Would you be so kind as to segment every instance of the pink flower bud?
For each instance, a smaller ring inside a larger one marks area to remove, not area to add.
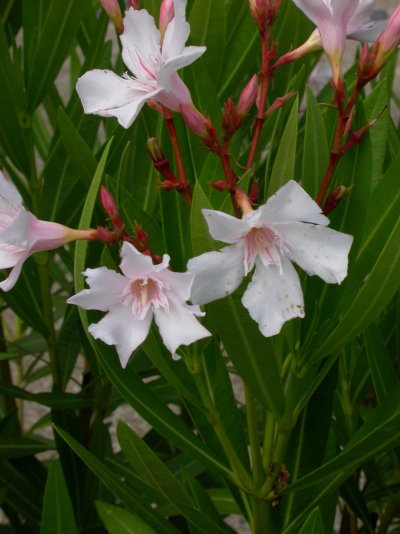
[[[243,117],[247,114],[253,105],[256,99],[258,90],[258,78],[256,74],[252,76],[252,77],[242,92],[240,96],[238,104],[237,109],[238,114]]]
[[[100,191],[100,199],[103,207],[110,219],[112,224],[116,228],[123,228],[123,222],[119,214],[119,211],[116,204],[114,199],[110,192],[103,186],[101,186]]]
[[[188,127],[197,135],[202,138],[206,137],[209,130],[210,126],[212,126],[210,120],[199,112],[193,105],[182,105],[180,109],[183,118]]]
[[[129,0],[129,3],[131,7],[136,10],[139,9],[139,0]]]
[[[119,0],[100,0],[102,6],[105,11],[116,27],[119,33],[122,33],[124,29],[122,15],[118,1]]]
[[[160,7],[159,22],[159,28],[161,35],[165,35],[164,34],[168,25],[174,17],[174,0],[163,0]]]
[[[400,6],[398,6],[390,18],[384,31],[381,33],[373,47],[373,50],[376,54],[372,69],[378,72],[383,66],[389,56],[400,44]]]

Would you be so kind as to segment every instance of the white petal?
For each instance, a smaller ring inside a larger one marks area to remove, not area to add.
[[[219,251],[208,252],[189,260],[187,269],[195,275],[190,300],[195,304],[202,305],[226,296],[232,293],[240,284],[244,276],[244,250],[242,246],[238,245],[234,245],[223,248]]]
[[[124,31],[120,37],[123,46],[122,55],[125,64],[139,79],[143,77],[143,69],[140,64],[141,63],[150,70],[154,70],[154,59],[160,56],[160,33],[155,25],[154,18],[145,10],[135,10],[131,7],[126,13],[124,20]],[[138,61],[138,53],[140,56],[140,62]]]
[[[174,17],[167,26],[164,36],[162,47],[162,54],[164,59],[167,60],[173,57],[181,54],[184,48],[190,32],[190,26],[185,18],[186,0],[174,0]]]
[[[155,275],[158,279],[165,283],[168,288],[182,301],[185,302],[190,299],[192,285],[194,280],[194,274],[189,272],[181,273],[176,273],[166,268]]]
[[[121,302],[121,295],[125,288],[129,285],[129,281],[123,276],[116,272],[105,267],[101,267],[94,269],[88,269],[83,273],[86,277],[86,281],[91,289],[86,289],[71,297],[66,301],[70,304],[74,304],[86,310],[92,310],[107,311],[112,307]]]
[[[18,191],[14,185],[5,178],[0,170],[0,202],[4,199],[13,206],[16,211],[22,205],[22,199]]]
[[[131,244],[125,241],[123,244],[121,251],[121,261],[120,268],[124,275],[131,280],[147,276],[148,274],[166,267],[165,262],[161,266],[154,266],[151,257],[141,253]],[[168,256],[166,260],[170,260]]]
[[[202,209],[202,213],[207,223],[211,236],[216,240],[231,244],[239,242],[251,229],[253,225],[252,225],[250,220],[245,218],[239,219],[228,214],[219,211],[206,209]]]
[[[4,269],[12,267],[27,253],[27,250],[23,248],[5,243],[0,243],[0,269]]]
[[[191,46],[185,48],[179,55],[170,57],[160,68],[157,78],[157,84],[161,87],[167,90],[171,90],[171,85],[170,80],[172,75],[182,68],[191,64],[195,61],[206,51],[206,47],[202,46]]]
[[[210,336],[210,332],[200,324],[195,315],[196,308],[187,305],[169,294],[169,310],[167,311],[162,308],[158,308],[154,312],[155,321],[158,326],[164,344],[173,355],[180,345],[188,345],[200,339]]]
[[[302,187],[298,185],[295,181],[291,180],[282,187],[272,196],[268,199],[266,203],[257,210],[261,215],[259,219],[260,223],[269,224],[283,222],[300,221],[313,223],[323,225],[329,225],[329,219],[321,213],[321,209]]]
[[[347,275],[348,261],[348,255],[353,239],[350,235],[329,228],[302,223],[288,223],[279,225],[279,231],[284,238],[288,243],[288,256],[309,274],[318,276],[328,283],[341,283]]]
[[[11,271],[9,275],[5,280],[0,283],[0,288],[4,291],[8,291],[12,289],[16,283],[20,274],[24,262],[30,255],[28,252],[26,255],[19,260]]]
[[[155,96],[162,90],[156,87],[146,86],[130,78],[123,78],[108,70],[102,70],[96,69],[87,72],[78,80],[76,88],[83,105],[85,113],[98,115],[108,117],[112,116],[117,118],[119,123],[124,127],[127,128],[132,124],[146,100]]]
[[[128,361],[132,353],[147,337],[150,327],[152,319],[152,312],[150,312],[141,320],[136,319],[132,313],[129,306],[118,305],[113,308],[96,324],[90,324],[88,330],[94,338],[100,339],[105,343],[109,345],[115,345],[122,367],[126,367]]]
[[[22,208],[20,210],[8,226],[0,231],[0,243],[11,245],[22,249],[29,250],[35,238],[30,229],[32,222],[37,220],[33,214]]]
[[[251,317],[258,323],[260,331],[263,335],[267,337],[275,335],[279,333],[284,323],[289,320],[296,317],[304,317],[304,307],[303,296],[298,275],[290,261],[284,257],[282,259],[282,272],[280,273],[279,268],[273,265],[266,267],[259,261],[257,262],[256,269],[251,282],[248,286],[242,298],[242,303],[248,310]]]

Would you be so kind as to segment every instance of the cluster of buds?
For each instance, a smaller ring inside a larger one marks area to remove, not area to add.
[[[258,76],[254,74],[242,92],[237,105],[236,108],[231,99],[229,98],[225,104],[222,119],[222,128],[224,133],[225,141],[228,141],[240,127],[244,119],[257,99],[258,87]]]
[[[162,176],[164,180],[158,183],[158,186],[164,189],[169,191],[174,189],[179,190],[182,186],[181,182],[177,178],[173,172],[168,161],[163,152],[160,144],[157,139],[153,137],[147,140],[147,146],[148,152],[153,162],[154,167]]]
[[[260,31],[264,31],[266,27],[269,27],[273,25],[277,17],[280,8],[281,0],[249,0],[250,8],[251,13],[258,26]]]

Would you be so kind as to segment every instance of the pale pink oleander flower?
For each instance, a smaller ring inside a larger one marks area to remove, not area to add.
[[[373,41],[383,29],[385,21],[373,22],[371,18],[374,7],[374,0],[293,0],[298,7],[316,24],[317,28],[306,42],[297,49],[284,56],[287,60],[278,60],[277,65],[287,63],[301,56],[305,53],[323,47],[327,55],[331,65],[334,83],[338,86],[341,78],[341,60],[345,45],[346,38],[364,41]]]
[[[104,267],[84,271],[89,288],[84,290],[68,299],[68,303],[75,304],[82,308],[108,312],[98,323],[89,325],[89,331],[93,337],[109,345],[115,345],[122,367],[126,367],[131,354],[146,338],[154,317],[164,344],[174,357],[179,345],[188,345],[211,334],[198,321],[195,317],[204,315],[197,306],[185,304],[189,298],[194,277],[192,273],[176,273],[168,270],[169,256],[165,255],[161,264],[155,266],[150,257],[139,253],[129,242],[124,242],[121,251],[122,260],[120,266],[121,274]]]
[[[213,239],[231,244],[218,251],[208,252],[188,261],[188,270],[195,275],[191,297],[192,303],[200,305],[225,297],[237,289],[245,276],[255,267],[254,275],[242,298],[242,302],[258,325],[262,334],[267,337],[278,334],[286,321],[296,317],[304,317],[304,307],[303,296],[298,275],[292,264],[296,263],[310,275],[317,275],[328,283],[341,283],[347,274],[348,256],[353,237],[326,227],[329,221],[314,200],[294,181],[289,181],[261,207],[244,215],[242,220],[218,211],[204,209],[203,213]]]
[[[172,111],[178,111],[180,106],[190,104],[191,100],[189,90],[177,74],[177,70],[191,64],[205,52],[205,47],[185,46],[191,28],[185,18],[186,0],[174,0],[174,17],[167,26],[161,46],[160,32],[156,27],[153,17],[145,10],[136,10],[130,7],[123,20],[124,30],[120,37],[122,44],[122,59],[134,76],[125,73],[122,77],[111,71],[95,69],[87,72],[78,80],[76,88],[83,105],[85,113],[107,117],[114,116],[123,127],[128,128],[133,122],[145,102],[150,99],[154,99]]]
[[[73,240],[80,239],[93,239],[95,231],[91,230],[84,231],[74,230],[57,223],[37,219],[34,215],[23,207],[21,196],[12,183],[8,182],[0,171],[0,269],[12,268],[8,277],[0,283],[0,288],[5,291],[12,289],[17,281],[25,260],[34,253],[57,248]]]

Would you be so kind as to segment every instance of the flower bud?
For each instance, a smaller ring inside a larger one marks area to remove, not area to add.
[[[240,116],[243,117],[247,114],[253,105],[256,99],[258,90],[258,78],[256,74],[252,76],[252,77],[242,92],[240,96],[237,108],[237,111]]]
[[[156,138],[152,137],[147,140],[147,145],[148,151],[154,163],[161,162],[159,161],[163,161],[166,159],[162,151],[162,148],[160,144]]]
[[[372,68],[373,71],[379,72],[392,52],[400,45],[400,6],[398,6],[390,18],[385,29],[378,38],[373,47],[373,51],[375,54],[374,62]]]
[[[165,32],[168,25],[174,17],[174,0],[163,0],[160,7],[159,22],[159,29],[163,37]]]
[[[329,214],[332,211],[337,207],[340,203],[351,191],[352,187],[346,187],[343,185],[338,185],[334,190],[329,196],[326,201],[322,210],[325,215]]]
[[[119,214],[119,211],[116,204],[114,199],[110,192],[103,186],[101,186],[100,191],[100,198],[102,205],[110,220],[112,224],[115,228],[123,228],[123,222]]]
[[[100,0],[102,6],[105,11],[116,27],[119,33],[122,33],[124,29],[122,15],[118,1],[119,0]]]
[[[212,125],[209,119],[203,115],[192,105],[181,105],[180,109],[183,118],[186,124],[195,134],[204,139],[207,135],[209,129]]]
[[[273,24],[277,17],[280,8],[281,0],[249,0],[250,9],[252,16],[257,23],[260,30],[264,28]]]
[[[139,9],[139,0],[129,0],[129,3],[131,7],[136,10]]]
[[[319,30],[317,29],[312,32],[312,33],[308,39],[301,45],[297,48],[283,55],[278,59],[273,66],[273,70],[279,67],[290,63],[303,57],[305,54],[322,49],[322,43]]]

